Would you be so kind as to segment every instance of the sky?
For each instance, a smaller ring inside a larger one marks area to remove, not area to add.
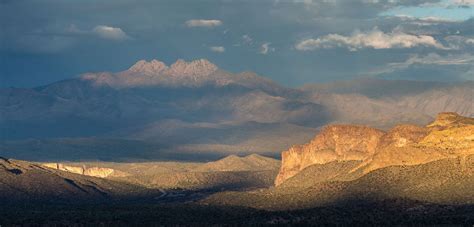
[[[227,71],[233,72],[252,71],[286,86],[297,87],[306,84],[369,77],[377,78],[440,81],[457,81],[474,80],[474,0],[242,0],[146,0],[142,1],[126,0],[41,0],[0,0],[0,87],[34,87],[64,79],[73,78],[83,73],[106,71],[118,72],[126,69],[139,60],[158,59],[170,65],[178,59],[191,60],[205,58]]]

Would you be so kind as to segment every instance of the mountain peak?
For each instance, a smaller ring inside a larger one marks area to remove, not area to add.
[[[145,60],[141,60],[137,62],[132,66],[129,69],[129,71],[136,72],[141,72],[147,74],[154,74],[159,73],[169,68],[168,67],[168,66],[164,63],[155,59],[154,59],[149,62]]]
[[[187,62],[182,59],[178,59],[177,61],[170,66],[170,68],[167,73],[168,74],[172,76],[179,76],[183,75],[187,76],[191,76],[208,75],[212,73],[218,69],[218,67],[212,63],[205,59],[200,59],[189,62]]]
[[[438,114],[435,120],[435,121],[428,125],[428,127],[447,127],[460,124],[474,124],[474,120],[471,118],[465,117],[458,114],[454,112],[443,112]]]
[[[216,65],[205,59],[200,59],[187,62],[183,59],[179,59],[169,67],[164,63],[158,60],[154,59],[150,61],[142,60],[137,62],[132,66],[127,71],[138,73],[142,73],[148,75],[156,75],[158,74],[172,76],[205,76],[209,75],[218,69]]]

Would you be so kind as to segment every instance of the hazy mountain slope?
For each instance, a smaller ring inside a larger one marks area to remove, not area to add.
[[[4,156],[13,157],[19,159],[39,161],[60,161],[65,160],[74,161],[87,160],[120,161],[145,160],[149,159],[160,160],[166,159],[189,160],[197,157],[190,155],[188,159],[180,153],[170,153],[166,150],[166,146],[155,143],[137,140],[120,139],[98,138],[59,138],[57,139],[35,139],[7,141],[0,141],[0,154]],[[210,157],[202,156],[204,159]]]
[[[451,84],[439,82],[404,80],[386,80],[371,78],[361,78],[363,79],[358,79],[342,81],[337,81],[320,84],[308,84],[303,86],[302,90],[310,92],[330,93],[337,94],[359,94],[370,98],[393,97],[397,97],[409,95],[414,95],[435,89],[442,88],[453,85],[453,86],[461,84]]]
[[[428,122],[439,112],[456,112],[465,116],[472,116],[474,113],[474,83],[470,81],[454,83],[429,82],[421,81],[401,81],[370,79],[359,79],[361,80],[343,81],[317,85],[306,85],[301,89],[308,94],[308,98],[314,102],[324,106],[334,115],[334,119],[338,122],[345,123],[351,123],[368,124],[373,126],[386,128],[391,127],[395,124],[406,123],[424,124]]]
[[[213,160],[224,157],[230,154],[242,154],[259,153],[278,157],[277,152],[288,148],[295,143],[302,143],[312,138],[318,129],[288,124],[247,122],[243,123],[223,123],[219,124],[205,123],[189,123],[173,120],[165,120],[122,132],[105,136],[107,137],[80,138],[30,139],[26,140],[0,141],[0,154],[9,157],[39,161],[59,161],[64,160],[75,161],[86,160],[119,161],[167,160],[200,161]]]
[[[360,80],[310,86],[300,89],[286,88],[251,72],[233,74],[222,70],[208,61],[202,59],[190,62],[179,61],[169,66],[157,60],[140,61],[125,71],[114,73],[109,72],[87,73],[78,78],[61,81],[32,89],[16,88],[0,88],[0,138],[2,142],[0,154],[15,158],[41,160],[38,151],[52,149],[57,154],[56,159],[78,159],[79,154],[84,154],[83,159],[96,159],[107,160],[105,154],[110,154],[109,150],[93,152],[93,147],[78,152],[74,144],[80,147],[90,147],[86,140],[84,145],[78,145],[79,139],[73,143],[63,143],[63,139],[92,137],[93,141],[116,139],[124,139],[120,143],[130,151],[120,150],[117,160],[132,158],[139,159],[169,157],[181,157],[172,153],[198,154],[200,160],[225,156],[229,154],[276,153],[286,149],[292,144],[305,142],[323,125],[330,123],[351,123],[366,124],[381,128],[389,128],[398,123],[424,124],[432,120],[435,113],[442,111],[456,111],[466,116],[473,114],[473,83],[467,82],[454,84],[408,81]],[[47,139],[30,147],[31,141],[9,142],[8,140]],[[135,143],[136,149],[127,145],[129,140],[143,140]]]
[[[273,153],[281,150],[286,149],[296,142],[303,142],[308,140],[317,132],[316,128],[307,127],[286,123],[237,122],[210,123],[200,122],[193,123],[174,120],[165,120],[156,122],[137,128],[129,129],[111,136],[129,135],[128,138],[158,142],[162,144],[172,144],[169,149],[176,152],[191,153],[195,152],[206,153],[212,152],[218,154],[227,155],[233,153],[238,154],[261,153]]]
[[[207,66],[200,61],[195,61],[188,63],[184,62],[176,63],[181,67],[163,75],[161,71],[149,73],[132,68],[116,74],[108,73],[87,74],[80,78],[62,81],[32,89],[18,89],[14,88],[2,89],[0,93],[0,127],[3,139],[37,138],[101,135],[136,127],[165,119],[173,119],[188,122],[207,122],[214,123],[222,121],[273,123],[292,123],[302,125],[316,126],[327,120],[323,107],[316,104],[290,98],[301,93],[296,90],[285,88],[251,73],[232,74],[216,70],[208,72]],[[136,82],[143,80],[157,80],[153,83]],[[172,85],[161,80],[173,80]],[[120,81],[120,87],[115,83],[115,79]]]
[[[69,201],[69,202],[94,201],[117,199],[122,198],[155,194],[160,195],[158,191],[154,192],[133,184],[123,183],[92,177],[85,176],[51,169],[35,164],[29,162],[0,158],[0,200],[5,201],[26,200],[30,201],[45,200],[52,202]]]

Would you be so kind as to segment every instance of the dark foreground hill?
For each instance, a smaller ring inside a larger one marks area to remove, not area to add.
[[[166,189],[165,195],[153,188],[144,188],[133,184],[116,182],[106,178],[91,177],[47,168],[26,162],[2,159],[1,179],[2,201],[0,208],[0,224],[8,226],[16,224],[85,225],[196,225],[204,226],[229,224],[234,225],[288,224],[293,225],[354,225],[447,224],[470,225],[474,224],[474,171],[474,157],[470,156],[460,164],[459,159],[446,159],[415,166],[392,166],[379,169],[354,180],[349,180],[342,175],[328,171],[338,169],[342,173],[356,163],[331,163],[311,166],[278,187],[263,188],[246,191],[218,191],[208,192],[185,190],[179,193]],[[194,197],[199,194],[202,196],[196,200],[190,200],[185,197]]]
[[[157,190],[151,190],[133,184],[114,181],[50,169],[43,166],[29,162],[2,158],[0,158],[0,199],[3,203],[44,202],[52,203],[87,202],[96,202],[117,200],[134,197],[137,198],[145,196],[149,197],[158,196],[162,193]]]
[[[333,162],[329,164],[310,166],[297,175],[278,187],[246,193],[238,192],[227,192],[214,195],[204,201],[208,204],[218,204],[232,206],[242,206],[273,210],[302,209],[302,208],[321,207],[345,204],[349,204],[355,201],[379,201],[403,199],[414,201],[423,201],[427,203],[454,205],[474,205],[474,154],[464,160],[456,159],[446,159],[425,164],[410,166],[391,166],[375,170],[355,180],[347,180],[347,172],[337,173],[336,169],[343,170],[352,165],[350,162],[342,163]],[[330,178],[327,174],[330,170],[335,171]]]
[[[38,163],[4,159],[0,159],[0,224],[113,225],[247,225],[278,224],[305,225],[374,225],[453,224],[470,226],[474,224],[474,119],[453,113],[440,113],[436,120],[424,127],[409,125],[399,125],[387,132],[365,126],[343,125],[329,126],[307,144],[295,146],[284,152],[281,167],[278,160],[257,155],[250,155],[245,157],[231,156],[214,162],[202,163],[159,162],[137,163],[88,162]]]

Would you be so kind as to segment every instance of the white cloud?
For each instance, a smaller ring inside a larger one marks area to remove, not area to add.
[[[269,46],[272,44],[269,42],[267,42],[263,44],[262,43],[259,53],[265,55],[269,53],[270,52],[271,52],[275,51],[275,48]]]
[[[242,36],[243,43],[246,44],[252,44],[253,39],[247,34],[246,34]]]
[[[197,19],[193,19],[185,22],[186,26],[191,27],[214,27],[222,25],[222,21],[218,20],[211,20]]]
[[[68,28],[66,28],[65,32],[72,34],[84,34],[89,32],[90,31],[85,31],[80,29],[74,24],[70,24]]]
[[[451,0],[452,3],[456,5],[457,5],[465,6],[474,5],[474,0]]]
[[[420,25],[430,25],[442,23],[458,23],[463,21],[465,20],[458,20],[444,17],[434,16],[420,17],[410,16],[412,15],[399,14],[399,15],[392,16],[394,17],[404,21],[407,21],[413,24]]]
[[[295,48],[298,50],[306,51],[326,48],[345,47],[352,51],[364,48],[382,49],[403,48],[410,48],[418,46],[423,46],[432,47],[440,49],[448,49],[431,36],[425,35],[419,35],[407,34],[400,31],[393,31],[389,33],[385,33],[375,28],[373,30],[366,32],[356,31],[350,36],[344,36],[337,34],[331,34],[315,39],[306,39],[296,44]]]
[[[221,53],[225,52],[225,48],[222,46],[211,46],[209,49],[214,52]]]
[[[444,38],[448,44],[451,49],[460,49],[467,48],[470,46],[474,46],[474,38],[472,37],[468,37],[457,35],[452,35]]]
[[[464,65],[468,66],[474,64],[474,55],[467,54],[455,55],[451,55],[441,56],[435,53],[431,53],[424,56],[417,55],[413,55],[404,62],[400,62],[390,63],[369,73],[369,74],[376,75],[387,73],[391,73],[397,71],[405,69],[413,65]]]
[[[121,28],[108,26],[103,25],[99,25],[94,28],[93,31],[96,34],[100,37],[104,39],[115,40],[125,40],[130,38]]]

